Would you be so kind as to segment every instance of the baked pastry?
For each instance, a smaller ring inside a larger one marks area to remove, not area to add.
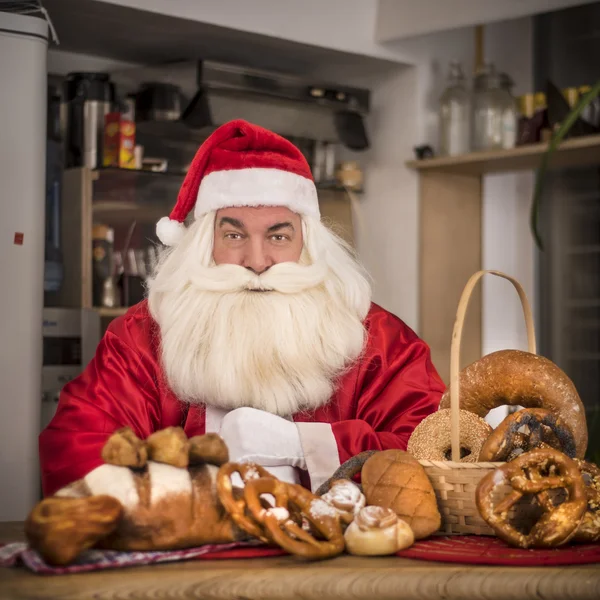
[[[58,565],[71,563],[84,549],[92,547],[131,551],[163,550],[192,547],[208,543],[225,543],[249,538],[247,534],[237,527],[219,501],[215,484],[219,467],[208,462],[228,455],[223,439],[211,435],[205,443],[196,439],[195,461],[199,464],[201,448],[207,449],[207,461],[186,469],[148,459],[143,468],[122,466],[134,462],[143,455],[142,447],[146,447],[151,458],[171,459],[178,464],[182,463],[181,448],[188,445],[187,437],[183,442],[180,428],[170,428],[159,435],[154,433],[152,445],[136,439],[131,430],[118,430],[108,441],[104,456],[122,464],[105,464],[95,469],[86,476],[38,503],[29,514],[25,524],[25,533],[31,547],[38,551],[48,563]]]
[[[149,436],[146,441],[149,459],[156,462],[167,464],[184,469],[189,465],[189,441],[185,433],[181,427],[170,427],[158,431]]]
[[[286,483],[271,477],[257,477],[249,480],[246,484],[243,495],[247,510],[255,525],[261,528],[267,541],[273,542],[290,553],[311,560],[330,558],[342,553],[345,547],[341,524],[338,511],[307,489],[297,484]],[[274,506],[265,508],[262,498],[266,495],[274,498]],[[294,513],[301,515],[301,524],[295,521],[293,517]]]
[[[574,536],[574,541],[591,543],[600,541],[600,469],[596,464],[579,460],[576,460],[586,486],[587,504],[587,508]]]
[[[207,433],[207,434],[195,436],[189,439],[189,448],[188,446],[189,462],[191,465],[207,463],[212,465],[221,466],[229,461],[229,452],[227,447],[223,442],[222,438],[217,433]]]
[[[361,509],[354,520],[348,527],[344,534],[346,549],[350,554],[368,556],[389,555],[410,547],[414,542],[414,535],[412,530],[406,522],[400,519],[392,509],[378,506],[368,506]]]
[[[413,457],[419,460],[446,461],[452,460],[451,451],[451,409],[441,409],[429,415],[418,424],[408,441],[407,450]],[[480,451],[486,440],[492,432],[492,427],[485,421],[474,413],[461,409],[459,413],[460,431],[460,462],[478,462]]]
[[[341,522],[346,525],[350,524],[359,512],[366,504],[366,500],[358,485],[347,479],[340,479],[333,482],[329,490],[320,498],[336,509],[340,516]]]
[[[123,505],[116,499],[106,494],[92,497],[73,498],[50,497],[34,507],[25,523],[25,533],[30,546],[39,552],[50,565],[65,565],[74,561],[81,552],[92,547],[115,531],[123,512]]]
[[[573,383],[565,373],[553,362],[539,355],[517,350],[503,350],[486,355],[463,369],[460,374],[460,408],[484,417],[491,409],[504,405],[521,406],[527,408],[545,408],[561,419],[570,428],[576,443],[576,457],[583,458],[587,448],[588,434],[584,407]],[[440,409],[450,409],[450,390],[448,389],[441,398]]]
[[[105,463],[121,466],[135,468],[142,468],[146,465],[148,458],[147,446],[145,441],[139,439],[129,426],[118,430],[110,437],[103,447],[101,456]]]
[[[575,457],[575,442],[570,429],[563,424],[560,418],[545,409],[524,409],[506,417],[492,433],[484,443],[479,456],[480,462],[501,462],[513,460],[520,453],[525,452],[538,448],[554,448],[561,451],[571,458]],[[528,434],[519,431],[524,427],[528,428]]]
[[[554,449],[537,449],[523,454],[486,475],[479,483],[476,489],[476,505],[482,517],[501,539],[511,545],[523,548],[547,548],[556,547],[566,543],[574,536],[587,508],[587,497],[582,475],[576,463],[564,454]],[[511,510],[524,495],[534,495],[543,512],[538,520],[526,534],[511,523]],[[567,490],[562,503],[556,504],[551,495],[552,490]],[[498,496],[497,489],[505,485],[512,487],[512,491],[503,498]]]
[[[352,457],[339,466],[332,476],[327,480],[317,489],[316,494],[321,496],[328,492],[335,481],[343,479],[346,480],[350,480],[361,472],[363,466],[366,460],[378,452],[377,450],[368,450],[360,453]]]
[[[363,490],[368,504],[391,509],[413,529],[415,539],[425,538],[439,529],[441,525],[441,517],[432,485],[423,468],[409,453],[401,450],[387,450],[376,453],[365,462],[361,473]]]

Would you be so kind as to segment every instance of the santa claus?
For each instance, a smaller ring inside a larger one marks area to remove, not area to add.
[[[140,439],[169,426],[182,426],[188,436],[217,431],[227,443],[232,461],[259,463],[284,480],[300,481],[314,490],[351,456],[369,449],[405,448],[411,432],[424,417],[437,409],[444,386],[431,363],[428,346],[398,318],[371,302],[370,282],[346,244],[321,223],[317,193],[308,164],[299,150],[285,139],[244,121],[233,121],[217,129],[199,149],[191,165],[171,215],[158,223],[157,235],[167,248],[148,286],[148,299],[112,322],[84,373],[64,387],[55,417],[39,438],[44,492],[49,495],[101,466],[101,447],[116,429],[129,425]]]

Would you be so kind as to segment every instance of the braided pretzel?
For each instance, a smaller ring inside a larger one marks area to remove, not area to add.
[[[288,484],[275,479],[261,479],[249,481],[244,490],[244,495],[248,508],[254,519],[264,527],[271,539],[287,552],[309,559],[324,559],[338,555],[344,551],[345,545],[338,513],[335,509],[303,487],[295,484]],[[295,508],[299,510],[305,519],[324,540],[319,540],[289,518],[289,511]],[[260,501],[262,494],[272,494],[275,498],[276,508],[265,510]]]
[[[592,463],[579,460],[576,460],[584,479],[586,485],[587,501],[587,509],[579,526],[575,535],[574,540],[584,542],[595,542],[600,541],[600,468],[596,465]]]
[[[576,451],[574,438],[570,430],[561,419],[546,409],[523,409],[508,416],[500,424],[487,438],[480,452],[479,457],[479,462],[502,462],[511,460],[516,457],[515,450],[520,447],[524,452],[540,447],[545,448],[554,447],[574,459]],[[530,431],[528,436],[520,433],[519,429],[526,425]]]
[[[479,482],[476,492],[477,507],[482,517],[495,531],[498,536],[509,544],[523,548],[536,547],[555,547],[567,542],[575,533],[587,506],[585,484],[576,463],[564,454],[552,449],[538,449],[521,455],[512,461],[489,473]],[[544,512],[527,535],[519,531],[509,523],[508,511],[526,494],[533,494]],[[555,505],[549,492],[554,489],[565,489],[568,497],[562,504]],[[505,483],[512,487],[512,492],[496,503],[494,498],[496,489]]]
[[[250,463],[246,464],[230,463],[226,463],[219,468],[216,484],[218,497],[222,505],[233,521],[240,529],[266,543],[270,543],[270,540],[258,523],[254,522],[247,513],[246,508],[246,502],[242,496],[235,497],[231,476],[238,473],[245,485],[252,481],[260,478],[269,479],[275,479],[270,473],[260,466]]]

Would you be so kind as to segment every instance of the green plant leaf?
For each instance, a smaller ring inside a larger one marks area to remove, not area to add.
[[[537,172],[533,198],[530,216],[530,224],[537,246],[543,251],[543,243],[540,236],[538,226],[539,211],[541,202],[541,195],[544,181],[549,162],[553,153],[560,143],[569,132],[583,111],[600,93],[600,81],[598,81],[579,101],[572,109],[567,116],[558,129],[554,131],[550,140],[547,150],[542,157],[542,161],[540,167]]]

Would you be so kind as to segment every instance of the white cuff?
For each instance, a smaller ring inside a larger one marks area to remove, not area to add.
[[[326,480],[330,478],[340,465],[339,454],[336,440],[333,434],[331,425],[327,423],[307,423],[301,422],[296,424],[300,435],[300,440],[302,447],[308,473],[310,477],[312,491],[315,492]]]
[[[220,431],[222,422],[224,418],[229,411],[207,404],[205,408],[205,433],[219,433]]]
[[[299,484],[301,483],[299,472],[296,468],[289,466],[279,466],[277,467],[264,467],[266,471],[267,471],[281,481],[288,483]]]
[[[247,407],[242,407],[226,414],[222,420],[219,433],[228,447],[231,462],[253,462],[265,467],[273,467],[288,466],[302,469],[306,468],[298,429],[293,421],[259,410]]]

